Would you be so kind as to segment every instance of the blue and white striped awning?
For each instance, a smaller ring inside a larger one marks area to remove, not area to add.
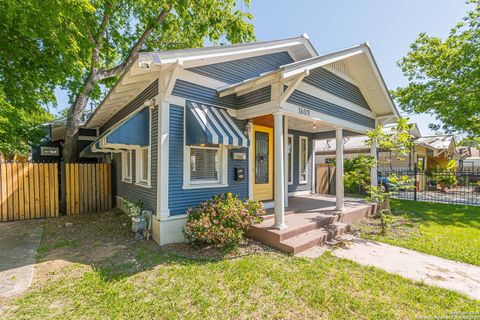
[[[191,101],[187,101],[186,124],[186,141],[188,145],[211,144],[220,144],[237,147],[248,147],[249,141],[227,113],[224,109]]]

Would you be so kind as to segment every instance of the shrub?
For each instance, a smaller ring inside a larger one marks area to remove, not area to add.
[[[196,207],[187,210],[187,222],[184,230],[186,238],[193,243],[198,243],[223,246],[234,246],[239,244],[245,237],[245,233],[253,223],[257,223],[261,221],[260,214],[264,214],[263,205],[256,201],[248,200],[244,202],[236,196],[231,193],[225,193],[213,197],[209,200],[203,202]]]
[[[370,185],[370,168],[375,165],[375,160],[370,156],[364,155],[360,155],[353,158],[348,158],[344,159],[344,176],[343,178],[345,190],[346,193],[355,194],[361,193],[363,187]]]

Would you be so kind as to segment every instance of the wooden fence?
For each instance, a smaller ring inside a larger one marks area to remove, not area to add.
[[[316,193],[323,194],[328,194],[332,195],[335,194],[335,166],[331,164],[319,164],[316,168],[316,185],[315,187]]]
[[[56,217],[62,214],[79,214],[107,210],[112,208],[112,165],[103,163],[70,163],[66,164],[52,163],[10,162],[0,162],[0,222],[16,221],[40,218]]]
[[[0,221],[4,222],[9,221],[17,221],[37,218],[54,217],[59,216],[59,192],[58,163],[36,163],[20,162],[6,163],[2,162],[0,166]]]
[[[98,164],[91,163],[87,164],[69,163],[65,164],[66,208],[66,215],[79,214],[107,210],[112,208],[111,179],[111,164],[102,163]]]

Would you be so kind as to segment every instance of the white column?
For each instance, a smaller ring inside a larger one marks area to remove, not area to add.
[[[282,229],[286,228],[284,220],[284,201],[285,196],[284,189],[285,185],[284,182],[285,178],[284,173],[285,173],[284,166],[284,149],[283,147],[284,143],[283,118],[284,118],[283,113],[277,112],[273,114],[274,118],[274,223],[273,228],[278,229]]]
[[[344,209],[344,195],[343,172],[343,128],[337,128],[336,131],[336,210],[341,211]]]
[[[250,141],[250,143],[248,151],[248,165],[249,169],[248,174],[248,193],[249,199],[253,200],[253,189],[254,169],[253,162],[254,157],[253,142],[254,137],[253,134],[253,121],[249,120],[247,127],[248,133],[248,138]]]
[[[157,217],[168,217],[170,214],[168,205],[169,195],[169,143],[170,104],[166,101],[164,101],[158,104],[158,151],[157,190],[157,212]]]
[[[371,147],[371,156],[372,156],[374,160],[374,164],[371,169],[371,186],[378,186],[378,177],[377,154],[377,145],[376,140],[375,142]]]
[[[288,208],[288,173],[289,169],[288,156],[288,117],[284,115],[284,168],[285,166],[284,175],[284,190],[285,194],[284,199],[284,206]]]
[[[312,143],[311,160],[311,194],[315,194],[316,192],[315,188],[316,180],[316,176],[315,151],[315,139],[312,139]]]

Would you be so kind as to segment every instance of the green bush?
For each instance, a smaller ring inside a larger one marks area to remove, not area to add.
[[[257,223],[261,221],[260,215],[265,213],[262,204],[256,201],[248,200],[244,202],[236,196],[231,193],[224,193],[213,197],[209,200],[203,202],[196,207],[187,210],[187,222],[184,230],[186,238],[190,241],[197,244],[204,244],[224,246],[234,246],[239,244],[245,237],[245,233],[252,224]]]
[[[370,168],[375,165],[375,161],[372,156],[360,155],[353,158],[348,158],[344,159],[344,176],[343,178],[345,190],[346,193],[355,194],[361,193],[363,188],[364,188],[370,184]]]

